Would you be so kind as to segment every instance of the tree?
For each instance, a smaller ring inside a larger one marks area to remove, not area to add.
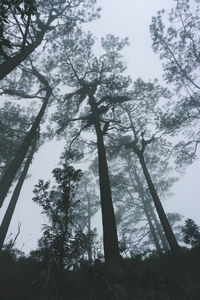
[[[2,79],[19,65],[33,53],[35,49],[42,45],[43,41],[51,41],[52,39],[59,38],[64,35],[64,36],[78,23],[88,21],[94,18],[98,15],[98,9],[96,13],[93,8],[97,0],[90,0],[84,1],[80,0],[64,1],[65,0],[57,1],[45,1],[37,0],[12,1],[15,3],[10,3],[10,1],[3,0],[1,4],[1,9],[0,22],[1,28],[0,35],[2,42],[0,46],[1,51],[0,72],[0,79]]]
[[[47,215],[50,225],[44,225],[43,227],[44,235],[40,241],[40,247],[49,249],[50,255],[50,259],[58,264],[60,270],[63,270],[65,266],[69,265],[75,257],[80,256],[81,253],[85,251],[86,238],[77,228],[75,222],[74,224],[73,209],[80,202],[75,199],[78,183],[82,175],[82,170],[76,170],[71,166],[65,165],[61,168],[57,168],[53,170],[53,175],[56,181],[57,186],[53,186],[51,190],[49,190],[50,182],[45,182],[39,179],[39,183],[35,186],[33,201],[40,205],[43,209],[43,213]]]
[[[157,251],[161,253],[161,247],[167,252],[169,249],[167,241],[158,221],[153,207],[152,198],[145,180],[141,167],[138,162],[137,157],[128,149],[122,148],[113,155],[115,151],[112,147],[110,148],[108,143],[108,153],[110,153],[109,158],[113,161],[111,165],[112,173],[113,174],[111,178],[113,197],[115,205],[122,211],[121,219],[119,225],[120,227],[124,227],[123,231],[126,235],[126,230],[131,234],[126,239],[128,244],[131,243],[136,245],[136,246],[140,244],[144,238],[147,238],[148,233],[154,237],[149,239],[148,247],[152,242],[155,244]],[[164,197],[168,196],[169,192],[168,191],[175,179],[169,177],[170,168],[167,166],[167,162],[163,161],[159,163],[159,159],[155,153],[148,158],[147,159],[147,164],[149,169],[158,193]],[[148,222],[148,227],[146,226],[146,222]],[[138,227],[138,233],[135,231]],[[159,245],[160,241],[162,246]],[[137,238],[138,234],[140,238]],[[147,152],[146,155],[148,157]]]
[[[104,246],[105,260],[107,264],[116,264],[119,260],[119,253],[118,242],[110,184],[106,154],[104,143],[104,135],[107,131],[110,124],[112,124],[112,119],[110,116],[112,107],[117,103],[127,101],[129,98],[125,89],[131,80],[121,75],[125,69],[120,52],[127,43],[127,39],[121,40],[111,35],[102,40],[102,46],[104,53],[99,57],[95,57],[92,51],[94,43],[93,37],[89,34],[84,36],[80,30],[76,32],[77,39],[72,41],[70,48],[64,39],[63,44],[63,71],[57,76],[61,76],[63,84],[70,86],[73,92],[66,93],[63,98],[58,107],[58,111],[54,116],[54,120],[56,120],[59,126],[58,133],[65,135],[67,130],[71,122],[79,121],[80,127],[76,132],[73,141],[80,135],[83,130],[93,129],[97,139],[99,178],[103,227]],[[81,106],[84,100],[86,105],[83,111]],[[71,119],[69,116],[69,112],[71,112]],[[68,116],[66,114],[66,108],[68,112]]]
[[[187,244],[191,245],[192,247],[199,246],[200,244],[200,230],[198,225],[191,219],[187,219],[184,226],[182,226],[182,232],[184,235],[184,242]]]
[[[158,53],[160,53],[160,57],[164,62],[165,79],[169,82],[174,82],[179,88],[184,86],[192,92],[193,88],[197,93],[200,88],[198,73],[200,60],[199,51],[199,30],[200,26],[199,9],[199,5],[197,0],[176,0],[176,7],[171,10],[169,14],[169,22],[167,30],[163,22],[164,11],[158,11],[157,17],[153,17],[150,28],[153,42],[153,50]]]
[[[43,117],[51,95],[52,91],[52,90],[48,82],[42,74],[40,74],[32,65],[32,69],[33,73],[37,78],[41,85],[43,85],[45,90],[45,95],[43,99],[43,103],[40,110],[33,123],[30,129],[24,138],[17,151],[15,156],[8,167],[7,168],[0,182],[0,192],[1,190],[0,199],[0,207],[1,207],[9,189],[19,168],[24,160],[24,159],[31,144],[36,135],[40,125],[40,123]]]
[[[17,202],[26,176],[31,163],[33,158],[33,156],[36,150],[36,144],[38,139],[39,133],[38,133],[35,138],[32,144],[31,148],[30,153],[29,153],[23,169],[20,175],[19,179],[15,188],[9,204],[1,224],[0,229],[0,248],[2,248],[5,239],[8,231],[9,227],[15,208]]]
[[[152,147],[151,154],[160,149],[161,153],[167,155],[167,144],[163,137],[164,132],[157,130],[155,121],[156,117],[155,113],[159,100],[163,97],[168,97],[169,95],[168,91],[160,86],[156,81],[153,83],[146,83],[139,79],[134,84],[133,92],[131,93],[132,101],[119,105],[118,115],[123,115],[123,124],[119,127],[115,137],[111,136],[114,144],[117,140],[118,147],[123,146],[133,151],[137,157],[140,163],[147,184],[153,200],[163,228],[173,254],[177,261],[179,261],[179,246],[170,225],[165,213],[148,168],[145,156],[145,149]],[[119,136],[119,129],[124,134]],[[124,132],[129,133],[125,136]]]
[[[152,17],[152,22],[150,28],[153,44],[153,51],[160,54],[160,58],[163,62],[164,74],[164,78],[168,84],[171,83],[175,88],[174,101],[171,101],[160,117],[160,126],[165,128],[174,135],[181,132],[184,137],[175,147],[178,164],[182,165],[187,164],[191,164],[196,157],[196,155],[200,139],[198,127],[199,127],[199,113],[200,105],[199,101],[200,89],[200,79],[199,75],[200,67],[200,55],[199,51],[200,41],[199,35],[200,23],[200,12],[198,0],[176,0],[176,5],[169,13],[168,23],[165,19],[165,15],[164,11],[159,11],[156,17]]]
[[[9,57],[4,57],[5,61],[0,66],[2,73],[0,74],[0,78],[2,78],[11,71],[33,52],[34,49],[40,45],[43,40],[44,35],[50,40],[56,37],[61,38],[63,34],[66,38],[68,32],[77,24],[97,17],[98,13],[94,8],[96,0],[92,0],[84,1],[80,0],[64,1],[42,1],[38,0],[36,4],[39,6],[32,21],[28,24],[28,31],[27,36],[29,40],[27,46],[23,45],[22,50],[20,45],[23,34],[23,26],[25,26],[24,20],[18,20],[18,15],[20,8],[13,12],[9,3],[5,2],[13,15],[16,32],[14,42],[20,49],[19,51],[11,53]],[[40,91],[44,100],[43,104],[29,132],[24,139],[23,143],[21,144],[15,157],[7,168],[3,177],[0,183],[0,188],[1,192],[0,199],[0,205],[1,207],[17,171],[19,168],[27,152],[31,142],[32,141],[43,116],[47,106],[52,90],[48,81],[33,65],[34,64],[30,61],[31,68],[34,75],[41,84],[40,89],[35,95],[36,97]],[[16,95],[17,97],[28,98],[34,98],[34,95],[28,95],[21,90],[17,92],[14,87],[16,80],[16,74],[14,75],[14,85],[12,76],[11,77],[11,89],[9,88],[5,90],[3,89],[3,93],[10,95]],[[19,81],[25,81],[27,86],[26,77],[24,80],[24,69],[26,69],[25,75],[31,71],[23,66],[22,71],[17,73],[21,77]],[[52,53],[52,45],[50,42],[48,53]],[[8,36],[13,34],[8,27]],[[43,96],[45,90],[47,95]],[[60,29],[60,35],[57,33]],[[29,82],[29,87],[32,83]],[[22,87],[25,85],[22,82]]]
[[[145,140],[142,136],[141,142],[143,147],[139,148],[135,139],[133,143],[131,143],[129,147],[133,146],[133,151],[137,156],[140,162],[143,172],[145,178],[147,183],[158,214],[165,233],[171,249],[173,253],[177,260],[179,260],[179,246],[173,232],[162,205],[159,197],[156,190],[155,185],[154,185],[147,167],[144,156],[144,152],[145,148],[150,141],[151,140]],[[136,135],[135,138],[137,139]]]

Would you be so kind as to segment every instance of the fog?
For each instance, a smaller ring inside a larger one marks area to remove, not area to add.
[[[120,37],[128,37],[130,44],[123,52],[124,57],[128,67],[127,72],[131,77],[134,80],[140,77],[145,80],[158,78],[161,83],[165,84],[162,75],[162,63],[157,55],[153,51],[151,47],[151,39],[149,29],[152,17],[158,10],[165,9],[167,10],[172,7],[174,1],[150,0],[152,1],[142,0],[138,1],[128,0],[99,0],[98,3],[102,10],[100,19],[84,25],[83,28],[90,31],[97,37],[98,42],[102,36],[111,33]],[[48,221],[44,215],[41,215],[41,209],[32,201],[32,193],[33,187],[40,178],[47,180],[51,177],[51,172],[58,164],[60,155],[65,144],[64,140],[58,141],[49,141],[44,144],[35,156],[29,171],[30,177],[26,180],[20,195],[9,230],[8,237],[12,233],[14,237],[17,231],[18,222],[21,222],[21,231],[16,243],[16,247],[27,253],[32,249],[37,248],[37,241],[41,235],[41,225]],[[164,201],[163,205],[167,212],[178,212],[186,218],[191,218],[200,225],[200,216],[199,212],[200,208],[199,200],[200,188],[198,176],[199,170],[199,159],[186,169],[179,182],[175,183],[172,189],[172,195]],[[0,212],[1,220],[7,207],[10,196],[9,194]],[[96,218],[93,222],[93,226],[99,227],[100,218]]]

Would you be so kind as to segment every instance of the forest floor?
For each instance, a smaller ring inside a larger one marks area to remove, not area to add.
[[[74,271],[65,271],[61,274],[52,266],[47,287],[42,280],[45,279],[45,274],[37,278],[38,273],[41,268],[40,263],[35,261],[30,257],[18,257],[6,251],[0,253],[0,300],[63,300],[67,299],[72,300],[182,300],[186,299],[195,300],[200,300],[200,246],[190,250],[183,249],[183,265],[180,271],[170,254],[159,256],[155,253],[146,258],[140,254],[130,258],[123,259],[122,267],[118,269],[109,278],[104,274],[88,274],[88,262],[83,262],[78,270]]]

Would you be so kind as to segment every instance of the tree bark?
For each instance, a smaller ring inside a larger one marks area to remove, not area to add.
[[[24,182],[26,176],[34,155],[36,149],[36,145],[37,137],[36,137],[33,143],[32,148],[25,163],[24,169],[23,170],[20,176],[17,184],[15,188],[8,207],[5,214],[0,227],[0,249],[1,249],[4,243],[8,230],[18,199]]]
[[[134,151],[138,156],[146,180],[151,194],[153,200],[158,214],[165,233],[170,246],[171,250],[177,261],[179,261],[180,253],[179,245],[178,244],[171,227],[165,213],[162,205],[155,188],[147,168],[146,165],[143,154],[141,151],[135,151],[135,148]]]
[[[104,247],[105,261],[108,266],[109,265],[118,264],[120,260],[117,232],[114,211],[111,192],[107,161],[104,143],[102,130],[101,129],[98,111],[94,97],[91,94],[89,97],[89,102],[93,115],[94,123],[97,139],[98,160],[99,166],[99,181],[100,185],[101,205],[102,212],[103,234]]]
[[[4,200],[17,172],[21,165],[33,140],[39,127],[41,120],[44,115],[52,90],[46,81],[42,75],[45,84],[45,81],[47,85],[46,94],[42,106],[30,130],[24,139],[16,154],[14,159],[11,162],[0,182],[0,208],[2,205]]]

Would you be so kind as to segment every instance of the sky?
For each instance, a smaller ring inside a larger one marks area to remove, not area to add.
[[[152,16],[159,10],[163,9],[167,10],[173,6],[174,1],[170,0],[98,0],[98,4],[102,9],[100,19],[84,26],[86,30],[90,30],[99,39],[109,33],[113,34],[120,37],[129,37],[130,46],[123,52],[128,68],[128,74],[130,74],[133,80],[140,77],[146,80],[157,78],[162,82],[162,66],[158,56],[154,54],[151,48],[151,39],[149,31]],[[8,237],[10,233],[16,234],[17,230],[17,224],[21,221],[21,231],[16,243],[17,247],[26,253],[37,247],[37,241],[41,234],[41,225],[47,221],[36,204],[31,200],[33,187],[37,182],[39,178],[47,180],[51,177],[51,172],[57,165],[64,144],[62,141],[58,142],[53,141],[45,143],[34,157],[34,159],[29,171],[31,177],[26,180],[19,199],[16,208],[10,227]],[[163,204],[166,212],[177,212],[187,218],[191,218],[200,225],[200,204],[199,197],[200,193],[199,176],[199,160],[187,168],[185,174],[174,186],[172,190],[173,194]],[[4,214],[10,197],[10,194],[0,212],[0,221]],[[98,227],[98,224],[92,224]]]

